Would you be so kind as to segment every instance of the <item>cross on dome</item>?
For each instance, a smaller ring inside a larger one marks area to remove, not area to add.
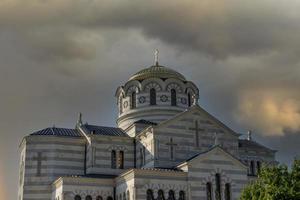
[[[159,50],[157,48],[155,51],[155,64],[158,65],[158,58]]]

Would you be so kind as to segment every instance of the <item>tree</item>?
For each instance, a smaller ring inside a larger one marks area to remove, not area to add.
[[[257,179],[249,184],[243,191],[241,195],[240,200],[300,200],[300,160],[295,160],[290,171],[286,165],[266,167],[264,166],[260,171]]]

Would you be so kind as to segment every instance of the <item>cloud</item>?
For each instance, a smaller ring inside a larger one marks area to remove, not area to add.
[[[297,89],[291,89],[287,88],[281,89],[264,88],[264,89],[247,90],[240,95],[238,108],[238,112],[236,116],[239,121],[244,124],[248,124],[248,126],[253,126],[263,134],[268,135],[284,135],[287,131],[292,132],[300,131],[300,95],[297,94]]]
[[[250,55],[256,55],[271,51],[286,53],[295,51],[299,52],[300,42],[298,38],[300,31],[299,21],[300,17],[298,13],[300,6],[299,2],[291,0],[287,3],[280,0],[256,0],[248,2],[243,2],[235,0],[223,1],[210,0],[198,1],[153,1],[149,2],[133,0],[127,1],[89,0],[91,1],[73,0],[61,1],[55,0],[51,1],[29,0],[25,2],[20,0],[4,0],[0,9],[0,24],[7,28],[16,28],[20,31],[31,32],[34,46],[37,42],[44,50],[41,54],[60,55],[66,59],[84,58],[92,58],[93,46],[87,41],[81,41],[82,37],[75,37],[74,32],[79,32],[90,30],[101,32],[106,29],[126,29],[130,28],[141,30],[146,37],[158,39],[167,44],[173,45],[182,50],[197,51],[216,59],[224,59],[231,56]],[[50,37],[53,43],[47,43]],[[39,33],[46,30],[48,34]],[[91,49],[87,50],[88,45]]]

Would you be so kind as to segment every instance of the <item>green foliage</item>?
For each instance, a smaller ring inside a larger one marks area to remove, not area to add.
[[[264,167],[261,169],[257,179],[248,185],[243,191],[241,195],[240,200],[300,200],[300,160],[295,160],[290,171],[286,165],[282,165],[269,167]]]

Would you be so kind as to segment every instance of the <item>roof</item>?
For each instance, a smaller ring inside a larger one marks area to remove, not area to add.
[[[260,150],[274,151],[274,152],[277,150],[273,150],[265,146],[260,144],[255,141],[246,139],[239,139],[239,148],[248,148]]]
[[[139,120],[134,122],[134,124],[140,124],[153,125],[157,125],[157,123],[142,119]]]
[[[77,137],[81,137],[82,135],[75,129],[62,128],[50,127],[52,128],[48,127],[50,128],[46,128],[35,132],[29,135],[47,135],[62,136]]]
[[[87,134],[99,135],[116,136],[127,136],[127,135],[122,129],[113,127],[100,126],[84,124],[84,125],[81,126],[86,130],[87,130]]]
[[[185,77],[183,75],[176,71],[167,67],[163,66],[157,64],[157,65],[152,66],[142,70],[133,75],[129,80],[136,80],[140,81],[149,78],[162,78],[160,79],[174,78],[179,79],[183,81],[186,81]]]

